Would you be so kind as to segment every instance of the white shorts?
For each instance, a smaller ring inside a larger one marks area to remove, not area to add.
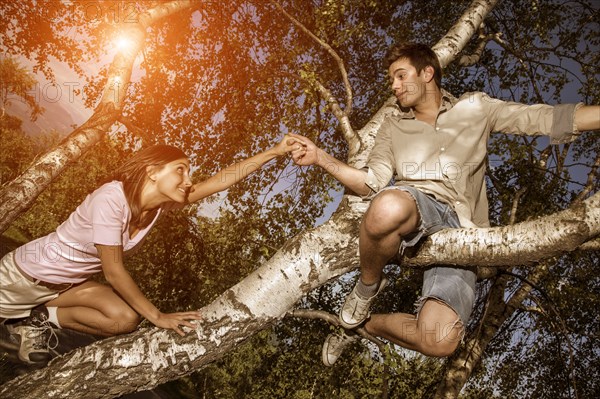
[[[56,298],[59,294],[59,292],[37,284],[24,277],[18,269],[14,257],[14,251],[5,255],[0,261],[0,318],[4,318],[8,319],[29,317],[32,308]]]

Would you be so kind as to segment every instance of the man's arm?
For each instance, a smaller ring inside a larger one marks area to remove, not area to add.
[[[340,182],[355,193],[362,196],[369,194],[371,190],[365,183],[366,182],[367,172],[350,166],[345,163],[340,161],[318,147],[310,140],[305,137],[290,132],[289,136],[293,137],[304,145],[303,151],[292,151],[292,157],[295,163],[300,166],[317,165],[324,169]]]
[[[579,108],[575,113],[575,124],[578,131],[600,130],[600,106],[591,106],[587,105]]]

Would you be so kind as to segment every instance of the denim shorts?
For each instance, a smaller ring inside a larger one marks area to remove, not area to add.
[[[476,273],[470,270],[447,267],[434,267],[425,270],[421,297],[417,300],[416,309],[417,315],[427,299],[432,299],[440,301],[454,310],[460,318],[460,322],[465,326],[471,314],[475,298]],[[416,231],[403,237],[400,250],[402,254],[405,248],[415,246],[422,238],[447,228],[460,228],[459,219],[452,207],[437,200],[432,196],[426,194],[411,186],[390,186],[381,190],[401,190],[409,193],[415,199],[420,218],[419,226]]]

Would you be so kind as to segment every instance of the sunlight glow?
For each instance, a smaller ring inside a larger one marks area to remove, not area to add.
[[[131,40],[125,36],[120,36],[115,40],[114,44],[118,51],[124,51],[130,48],[133,44]]]

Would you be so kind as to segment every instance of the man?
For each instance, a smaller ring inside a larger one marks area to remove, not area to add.
[[[600,129],[600,107],[580,104],[531,106],[494,99],[483,93],[467,93],[457,99],[441,88],[442,71],[436,55],[429,47],[419,44],[406,44],[392,48],[388,57],[388,71],[393,91],[400,105],[400,114],[386,117],[380,128],[366,167],[361,169],[351,167],[329,155],[302,136],[294,135],[305,143],[305,148],[292,155],[298,165],[319,165],[355,193],[364,196],[375,195],[361,223],[359,240],[360,262],[360,277],[339,312],[340,324],[350,331],[362,325],[369,333],[429,356],[443,357],[453,353],[462,337],[474,303],[476,275],[472,271],[445,267],[436,267],[425,271],[423,287],[416,316],[400,313],[370,315],[369,308],[375,297],[387,283],[382,271],[387,262],[406,247],[413,246],[424,237],[445,228],[472,227],[489,227],[488,206],[484,179],[488,138],[491,132],[551,136],[554,142],[566,142],[575,138],[580,131]],[[347,345],[358,338],[356,334],[349,332],[342,335],[333,334],[328,336],[323,347],[323,363],[332,366]],[[395,185],[386,187],[393,176]]]

